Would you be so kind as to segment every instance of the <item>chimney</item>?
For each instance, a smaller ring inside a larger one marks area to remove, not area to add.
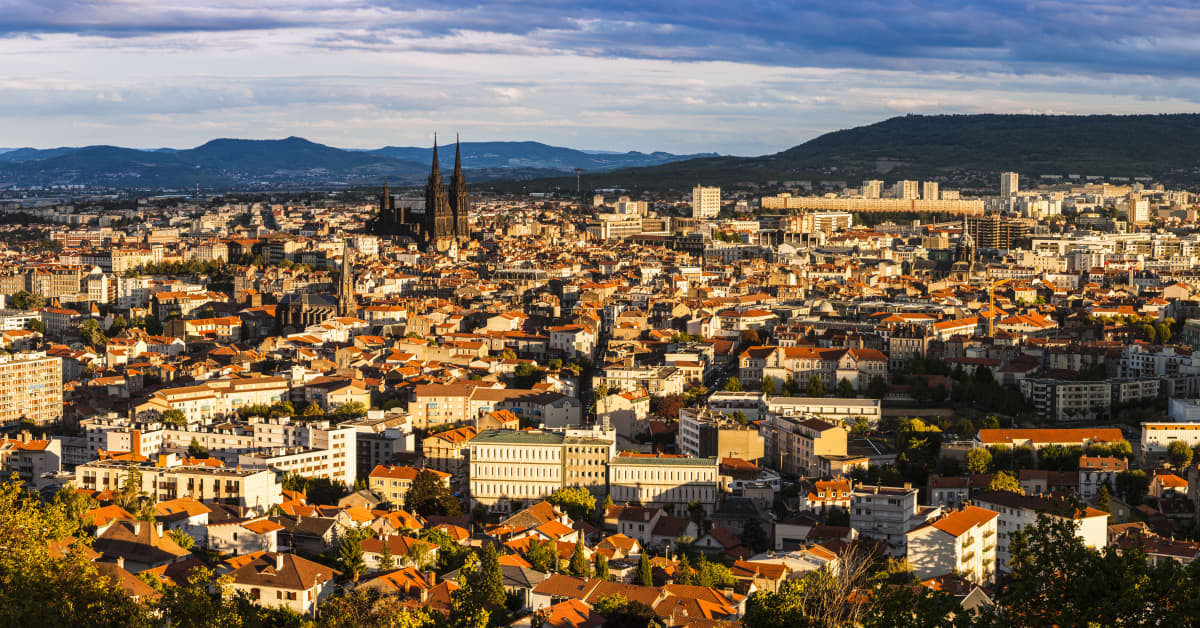
[[[116,565],[120,568],[124,569],[125,560],[122,556],[118,556],[116,560]]]
[[[164,533],[164,527],[162,522],[155,522],[156,527],[157,535],[161,537]]]
[[[909,482],[905,482],[903,486],[905,490],[911,490],[913,485]]]
[[[278,572],[284,569],[284,554],[281,552],[276,552],[275,557],[275,567]]]
[[[426,578],[428,583],[431,588],[437,583],[437,575],[435,571],[431,570],[426,573]]]

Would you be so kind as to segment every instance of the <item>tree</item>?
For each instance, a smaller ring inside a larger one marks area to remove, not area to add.
[[[334,413],[335,416],[338,421],[345,421],[357,419],[366,416],[368,408],[363,402],[349,402],[338,406]]]
[[[1022,492],[1017,477],[1012,473],[1008,471],[998,471],[992,478],[988,486],[988,491],[997,491]]]
[[[339,562],[343,571],[349,575],[355,580],[366,571],[366,567],[361,546],[361,539],[359,530],[349,530],[342,539],[338,550]]]
[[[635,576],[635,582],[644,586],[653,586],[653,577],[650,562],[649,551],[643,551],[640,557]]]
[[[580,578],[586,578],[590,577],[591,573],[585,554],[582,536],[577,541],[576,545],[568,564],[568,574]]]
[[[46,333],[46,325],[39,319],[30,319],[26,324],[26,329],[35,332],[44,336]]]
[[[816,375],[811,375],[808,381],[807,390],[808,397],[820,397],[824,396],[824,386],[820,378]]]
[[[380,553],[379,568],[382,571],[388,571],[394,569],[396,563],[395,558],[391,550],[386,535],[382,539],[382,548]]]
[[[1094,506],[1099,510],[1111,513],[1111,496],[1107,484],[1101,484],[1094,501]]]
[[[1119,473],[1116,478],[1116,489],[1122,500],[1132,506],[1140,506],[1149,488],[1150,480],[1145,471],[1131,469]]]
[[[168,532],[168,536],[178,545],[182,548],[190,551],[193,547],[196,541],[188,534],[180,529],[173,529]]]
[[[606,581],[610,578],[608,563],[607,559],[603,553],[599,552],[594,552],[593,556],[594,562],[594,577],[599,580]]]
[[[407,498],[407,505],[418,513],[425,517],[432,516],[462,516],[462,508],[458,501],[454,498],[449,489],[440,479],[427,469],[423,469],[415,476]]]
[[[432,628],[444,622],[444,618],[427,606],[408,606],[407,601],[403,596],[385,595],[375,589],[354,589],[346,594],[331,596],[320,604],[314,628]]]
[[[695,585],[695,573],[690,563],[690,559],[686,553],[681,553],[678,563],[677,571],[678,575],[675,580],[675,584],[686,585]]]
[[[459,583],[460,587],[451,594],[451,610],[448,618],[448,623],[451,628],[487,628],[492,614],[482,602],[483,596],[474,588],[478,580],[479,561],[474,554],[469,554],[460,571]]]
[[[699,586],[715,588],[724,588],[733,586],[735,579],[728,567],[720,563],[709,562],[702,553],[696,567],[695,582]]]
[[[836,393],[838,397],[847,398],[855,397],[855,390],[851,382],[845,378],[841,378],[837,384]]]
[[[629,600],[618,594],[601,597],[595,604],[593,610],[598,614],[605,618],[604,628],[646,628],[653,624],[657,624],[658,616],[654,609],[643,603]]]
[[[992,463],[992,455],[986,448],[976,448],[969,451],[966,456],[966,460],[968,471],[975,474],[980,474],[987,473]]]
[[[886,382],[881,376],[874,376],[867,385],[867,394],[869,398],[881,399],[887,395],[888,391],[888,387]]]
[[[1188,466],[1192,460],[1193,456],[1193,450],[1183,441],[1177,440],[1171,442],[1167,449],[1167,458],[1174,469],[1181,469]]]
[[[536,539],[531,539],[527,550],[525,554],[525,558],[532,566],[535,570],[547,573],[558,572],[559,555],[552,541],[540,541]]]
[[[187,424],[187,420],[183,411],[172,408],[163,411],[161,414],[161,421],[167,425],[178,426],[182,426]]]
[[[102,348],[107,344],[108,340],[102,331],[99,322],[95,319],[88,319],[82,322],[78,329],[81,340],[86,344],[94,349],[98,349]]]
[[[208,458],[209,454],[208,450],[200,444],[198,440],[194,437],[193,437],[188,447],[188,456],[192,458]]]
[[[777,391],[777,386],[774,378],[768,376],[764,376],[762,382],[760,390],[768,396],[775,396]]]
[[[678,420],[680,410],[684,408],[685,406],[682,396],[678,394],[674,394],[661,397],[651,397],[651,411],[652,415],[671,421]]]
[[[35,310],[40,310],[46,306],[46,300],[42,295],[24,290],[19,290],[8,297],[8,305],[15,309],[28,311]]]
[[[487,542],[480,553],[480,559],[477,567],[469,572],[469,585],[477,602],[485,608],[492,609],[502,607],[505,601],[505,591],[503,585],[503,575],[495,545]]]
[[[557,490],[550,498],[550,502],[564,511],[574,520],[584,520],[596,509],[596,499],[587,488],[579,487],[568,487]]]
[[[873,596],[863,595],[862,590],[866,588],[875,562],[873,556],[860,550],[848,549],[839,556],[838,570],[834,571],[821,569],[812,571],[799,578],[786,580],[775,594],[762,590],[754,593],[748,601],[742,624],[748,628],[791,628],[859,626],[871,615],[870,601]]]
[[[731,392],[740,392],[742,388],[740,380],[736,377],[731,376],[726,382],[724,389]]]
[[[324,415],[324,411],[316,402],[310,402],[304,409],[301,416],[307,418],[312,418],[319,417]]]
[[[1154,343],[1157,339],[1157,332],[1154,326],[1147,323],[1140,326],[1140,330],[1150,343]]]

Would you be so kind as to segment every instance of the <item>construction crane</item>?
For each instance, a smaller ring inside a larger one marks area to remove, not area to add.
[[[988,338],[994,338],[994,330],[996,311],[994,304],[994,289],[1010,282],[1012,278],[1007,278],[993,283],[988,286],[989,309],[988,324]]]

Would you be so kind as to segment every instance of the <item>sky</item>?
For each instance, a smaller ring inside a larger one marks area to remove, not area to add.
[[[109,144],[139,147],[191,147],[217,137],[278,138],[294,135],[340,147],[428,145],[434,132],[476,141],[532,140],[581,149],[753,155],[777,152],[826,132],[911,113],[1171,113],[1200,111],[1200,2],[978,1],[691,1],[472,2],[405,0],[0,0],[0,147]]]

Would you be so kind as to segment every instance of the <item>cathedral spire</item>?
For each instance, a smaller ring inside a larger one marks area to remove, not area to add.
[[[353,263],[352,250],[349,239],[343,239],[343,256],[338,295],[338,315],[345,317],[357,317],[357,306],[354,293]]]
[[[434,136],[433,151],[432,165],[430,178],[436,177],[440,177],[440,172],[438,150],[436,131]]]

